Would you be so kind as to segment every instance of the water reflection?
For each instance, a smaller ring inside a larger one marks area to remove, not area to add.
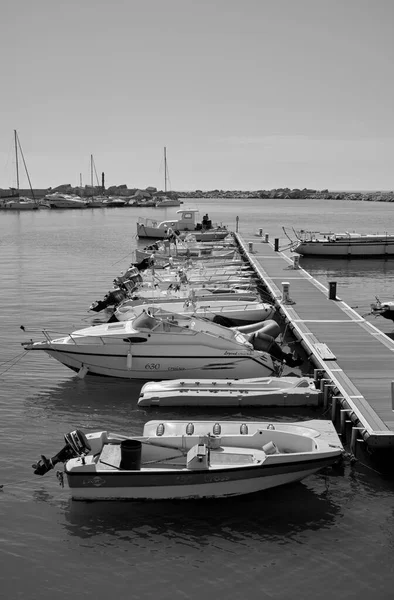
[[[117,538],[121,535],[122,539],[137,545],[146,542],[170,540],[193,547],[201,547],[212,543],[213,536],[219,544],[221,540],[239,545],[249,540],[282,539],[290,538],[301,531],[329,528],[341,510],[322,477],[313,479],[314,489],[302,483],[298,483],[252,495],[235,498],[199,501],[123,502],[99,502],[87,503],[71,501],[65,511],[65,528],[69,534],[83,539],[106,535]]]
[[[27,418],[37,420],[50,420],[65,424],[66,422],[72,424],[73,428],[80,427],[89,429],[102,428],[137,434],[141,434],[144,423],[151,420],[165,421],[170,420],[205,420],[214,421],[219,420],[298,421],[302,421],[321,417],[321,410],[314,407],[291,407],[284,409],[280,407],[269,408],[263,407],[240,408],[236,407],[182,407],[181,413],[179,407],[139,407],[137,403],[143,382],[91,377],[81,380],[75,377],[54,385],[36,393],[25,400],[25,412]]]

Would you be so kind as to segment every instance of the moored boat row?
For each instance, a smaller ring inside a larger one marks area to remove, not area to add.
[[[45,330],[45,340],[24,342],[25,349],[45,352],[83,377],[91,374],[142,381],[139,406],[256,406],[272,402],[283,404],[290,395],[292,405],[307,404],[318,405],[322,396],[313,379],[296,372],[304,360],[290,352],[279,340],[281,329],[275,318],[275,306],[261,300],[252,274],[234,247],[231,256],[212,256],[215,247],[198,248],[214,259],[204,261],[194,242],[184,242],[166,268],[157,258],[160,252],[142,255],[114,280],[114,287],[102,300],[91,305],[91,312],[102,317],[104,321],[55,339]],[[64,463],[64,472],[74,500],[145,500],[218,498],[253,493],[303,479],[321,469],[336,463],[342,456],[343,449],[334,429],[328,437],[322,430],[302,424],[288,424],[223,422],[149,421],[141,436],[120,435],[104,431],[83,433],[80,429],[65,435],[65,447],[52,458],[43,457],[33,466],[36,475],[43,475],[59,463]]]

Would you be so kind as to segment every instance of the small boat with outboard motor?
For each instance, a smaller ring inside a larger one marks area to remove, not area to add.
[[[193,300],[188,299],[182,300],[178,300],[170,299],[166,302],[156,304],[157,307],[172,312],[198,316],[226,326],[236,326],[249,325],[257,322],[261,322],[273,316],[276,310],[272,304],[255,301],[240,301],[207,299]],[[115,309],[111,318],[114,321],[124,321],[135,317],[136,313],[142,308],[154,305],[152,301],[148,302],[141,300],[126,300]]]
[[[150,421],[145,424],[142,436],[131,436],[102,431],[84,433],[78,429],[65,435],[65,445],[54,457],[48,458],[43,455],[33,466],[34,474],[42,476],[59,464],[64,464],[63,470],[56,474],[64,486],[64,474],[73,499],[82,501],[198,499],[231,497],[254,493],[302,480],[321,470],[341,462],[344,450],[331,422],[314,420],[296,423],[249,422],[229,421],[218,422],[204,421]]]

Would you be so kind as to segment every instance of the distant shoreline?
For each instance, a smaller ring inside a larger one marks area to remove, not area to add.
[[[186,199],[210,198],[221,199],[251,198],[256,199],[303,199],[338,200],[381,202],[394,202],[394,191],[340,191],[318,190],[305,188],[303,189],[278,188],[270,190],[214,190],[176,191],[166,192],[167,196],[173,196]],[[125,185],[113,186],[106,188],[86,186],[84,188],[67,185],[63,185],[56,188],[38,189],[33,189],[34,197],[38,200],[50,193],[58,192],[76,195],[85,198],[96,196],[131,196],[140,193],[145,196],[163,194],[164,192],[148,187],[143,190],[135,188],[129,188]],[[0,189],[0,199],[10,198],[14,190],[10,189]],[[32,198],[33,194],[30,189],[21,189],[18,195]]]

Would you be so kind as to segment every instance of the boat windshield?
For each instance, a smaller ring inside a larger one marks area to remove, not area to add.
[[[134,329],[139,330],[143,329],[147,329],[152,330],[159,322],[155,317],[149,314],[144,310],[134,319],[133,324]]]

